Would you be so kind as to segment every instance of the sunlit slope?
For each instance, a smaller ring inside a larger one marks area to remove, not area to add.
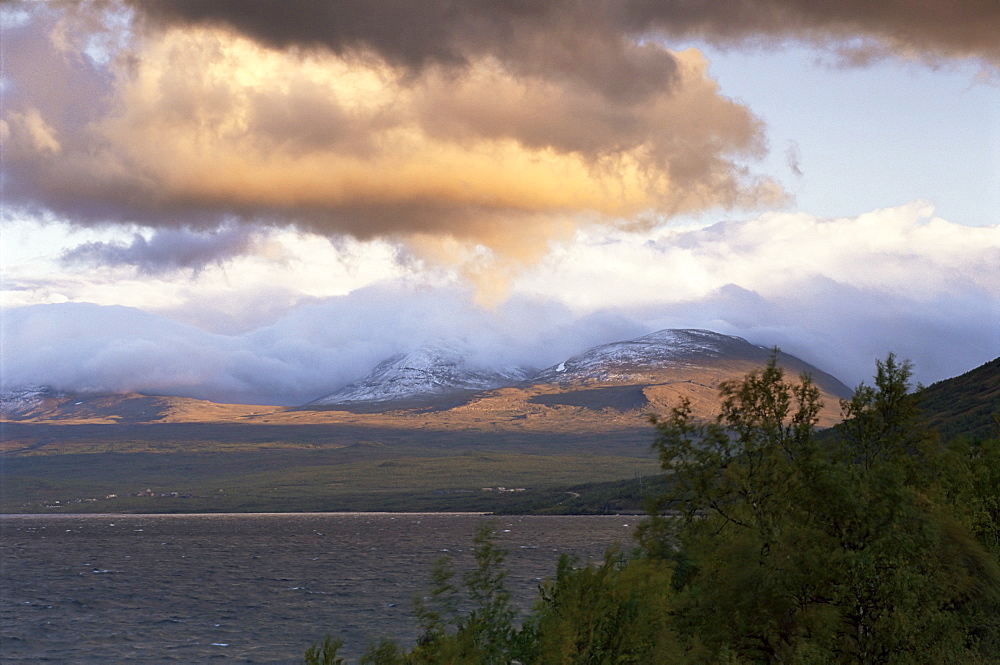
[[[297,408],[220,404],[187,398],[137,395],[64,395],[42,391],[8,400],[3,416],[9,420],[38,423],[220,423],[275,425],[343,424],[438,430],[596,432],[644,427],[650,413],[666,413],[684,398],[690,400],[695,416],[708,418],[718,411],[720,384],[763,367],[773,352],[739,338],[702,330],[667,330],[631,340],[598,346],[530,376],[524,368],[492,368],[470,365],[458,352],[440,347],[389,359],[364,378],[306,406]],[[777,361],[793,377],[808,373],[822,390],[821,428],[840,420],[839,400],[849,394],[848,388],[835,378],[793,356],[779,352]],[[478,389],[485,384],[494,389]]]

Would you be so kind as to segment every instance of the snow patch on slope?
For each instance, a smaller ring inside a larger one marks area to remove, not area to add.
[[[48,387],[40,386],[9,389],[0,393],[0,415],[9,417],[14,416],[23,416],[45,405],[48,401],[65,397],[65,395]]]
[[[687,329],[668,329],[631,340],[601,345],[542,371],[532,379],[538,383],[557,382],[562,383],[587,380],[614,381],[629,381],[639,379],[651,370],[669,366],[689,365],[702,360],[732,355],[734,351],[758,354],[765,349],[751,344],[744,339],[703,330]]]
[[[411,352],[392,356],[375,367],[367,376],[309,404],[309,406],[321,406],[362,403],[394,402],[494,389],[522,382],[533,374],[534,370],[522,368],[492,368],[479,366],[470,361],[468,353],[456,346],[443,343],[426,344]]]

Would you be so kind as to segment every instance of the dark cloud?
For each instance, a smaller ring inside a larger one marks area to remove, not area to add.
[[[617,9],[604,3],[535,2],[520,0],[465,2],[458,0],[437,0],[416,3],[404,0],[329,2],[322,0],[302,0],[292,3],[268,0],[248,5],[238,0],[204,2],[181,0],[173,2],[133,3],[149,20],[171,24],[202,24],[227,26],[275,48],[324,48],[341,55],[372,51],[392,64],[416,71],[432,65],[461,70],[483,55],[495,58],[523,75],[560,78],[598,90],[607,97],[640,101],[660,91],[675,76],[677,65],[669,55],[657,48],[645,48],[625,33]]]
[[[488,2],[437,0],[415,3],[404,0],[329,2],[322,0],[259,0],[251,7],[239,0],[164,0],[153,3],[133,3],[151,19],[171,23],[210,23],[226,25],[274,47],[324,47],[339,53],[356,49],[377,51],[392,62],[414,69],[431,64],[466,65],[470,56],[484,53],[519,62],[521,67],[554,67],[589,78],[614,95],[615,86],[638,86],[630,90],[619,89],[616,94],[640,94],[650,80],[662,80],[670,71],[669,61],[632,57],[629,45],[631,38],[659,34],[693,36],[727,44],[746,44],[789,39],[846,46],[860,39],[875,42],[856,45],[858,52],[875,50],[877,45],[906,56],[977,57],[1000,63],[1000,13],[994,0],[960,0],[945,3],[908,0],[817,2],[813,0],[756,0],[752,2],[708,2],[689,0],[617,2],[613,0],[532,2],[528,0],[496,0]]]
[[[875,57],[893,54],[908,58],[927,59],[959,57],[979,58],[994,65],[1000,64],[1000,42],[995,38],[1000,31],[1000,13],[994,0],[958,0],[946,3],[917,0],[888,0],[881,2],[850,0],[834,2],[807,0],[757,0],[753,2],[707,3],[696,0],[683,0],[661,3],[654,0],[643,0],[633,3],[623,3],[634,28],[662,30],[670,34],[687,34],[726,44],[772,43],[787,40],[800,40],[837,49],[846,54],[854,53],[858,64]]]
[[[117,242],[88,242],[65,252],[60,259],[65,264],[79,264],[112,266],[133,266],[146,274],[156,274],[181,269],[200,270],[210,264],[219,264],[228,259],[250,252],[259,241],[259,235],[252,229],[232,224],[212,231],[198,232],[182,229],[162,229],[155,231],[149,239],[137,233],[129,244]]]
[[[6,70],[13,83],[5,95],[5,199],[10,210],[50,212],[77,223],[127,222],[156,226],[216,226],[221,218],[300,224],[327,234],[348,233],[359,236],[427,234],[475,241],[516,254],[535,251],[580,214],[608,221],[651,210],[668,215],[720,207],[772,205],[785,199],[781,187],[744,166],[766,152],[762,124],[745,106],[721,95],[698,52],[675,53],[604,23],[602,6],[571,11],[543,4],[306,3],[300,7],[267,3],[136,4],[128,38],[110,39],[123,17],[111,2],[34,7],[31,20],[9,29],[2,46]],[[103,57],[91,57],[94,42]]]

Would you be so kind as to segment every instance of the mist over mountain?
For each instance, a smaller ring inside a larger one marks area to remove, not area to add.
[[[378,364],[367,376],[311,403],[307,406],[356,405],[361,404],[401,407],[426,405],[467,393],[494,389],[519,383],[531,377],[536,370],[519,367],[486,367],[475,363],[470,357],[468,351],[444,342],[428,343],[409,353],[397,354]]]
[[[453,406],[448,399],[460,400],[474,393],[508,387],[523,387],[540,384],[580,385],[599,384],[632,385],[671,382],[679,371],[713,367],[736,362],[765,363],[774,351],[750,343],[741,338],[703,330],[673,329],[660,331],[631,340],[610,343],[594,347],[541,371],[519,366],[485,365],[472,360],[467,349],[463,350],[460,343],[444,341],[426,344],[411,353],[394,355],[381,363],[365,377],[305,406],[310,407],[326,406],[354,407],[363,406],[373,410],[427,406]],[[807,373],[818,377],[824,388],[842,398],[850,392],[839,380],[787,354],[779,353],[779,361],[794,373]],[[639,399],[633,408],[639,408],[645,399]]]
[[[627,340],[595,346],[540,371],[520,365],[484,361],[466,341],[453,338],[424,343],[412,352],[390,355],[366,375],[300,407],[237,407],[180,397],[149,396],[135,393],[62,395],[45,388],[11,392],[0,403],[0,413],[9,420],[122,423],[155,422],[221,422],[247,418],[298,423],[343,422],[346,412],[370,423],[390,420],[397,426],[457,429],[501,428],[586,431],[643,427],[648,413],[664,413],[686,398],[698,416],[708,418],[717,410],[719,385],[761,368],[776,351],[736,337],[705,330],[670,329]],[[788,354],[777,352],[777,360],[792,381],[804,373],[812,377],[823,393],[822,427],[839,421],[839,400],[851,393],[838,379]]]
[[[0,414],[6,417],[15,418],[29,416],[48,404],[56,402],[68,396],[46,386],[32,386],[0,391]]]
[[[339,249],[319,237],[260,236],[287,255],[310,247],[306,263],[326,285],[318,265],[361,266],[382,255],[383,271],[396,270],[397,276],[373,282],[360,279],[337,294],[327,288],[298,295],[286,275],[264,271],[252,256],[191,274],[180,271],[128,301],[131,307],[83,302],[95,296],[59,288],[71,301],[0,307],[0,381],[3,389],[43,385],[67,392],[143,392],[249,404],[301,405],[365,377],[382,361],[440,339],[463,339],[473,361],[484,365],[547,367],[599,345],[672,328],[700,328],[738,336],[769,348],[775,345],[853,385],[870,379],[875,360],[892,352],[914,363],[914,379],[926,385],[961,373],[1000,355],[999,312],[994,279],[1000,227],[964,228],[933,217],[931,208],[912,205],[844,219],[822,220],[807,216],[775,215],[695,229],[664,229],[651,234],[583,237],[575,245],[558,245],[537,264],[511,274],[509,296],[489,308],[477,302],[475,290],[460,276],[394,255],[388,245],[353,245]],[[7,303],[31,302],[21,296],[47,290],[41,282],[15,277],[5,280]],[[129,275],[94,268],[100,294],[121,290]],[[195,290],[210,282],[216,285],[210,294]],[[26,240],[6,230],[14,246]]]

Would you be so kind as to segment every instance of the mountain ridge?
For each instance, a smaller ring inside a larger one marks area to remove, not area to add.
[[[711,418],[717,410],[719,385],[761,368],[774,353],[791,380],[803,373],[810,374],[823,392],[824,407],[819,425],[826,428],[839,421],[839,400],[851,393],[839,380],[791,355],[750,343],[742,338],[700,329],[666,329],[628,340],[598,345],[537,372],[523,367],[491,367],[475,359],[467,346],[453,340],[426,343],[407,353],[390,356],[362,378],[301,407],[272,407],[249,405],[224,405],[189,398],[136,395],[84,395],[45,398],[37,409],[5,410],[1,415],[8,420],[62,423],[115,423],[228,422],[248,424],[356,424],[476,431],[514,430],[527,431],[618,431],[645,427],[649,413],[666,413],[682,399],[689,399],[697,417]]]

